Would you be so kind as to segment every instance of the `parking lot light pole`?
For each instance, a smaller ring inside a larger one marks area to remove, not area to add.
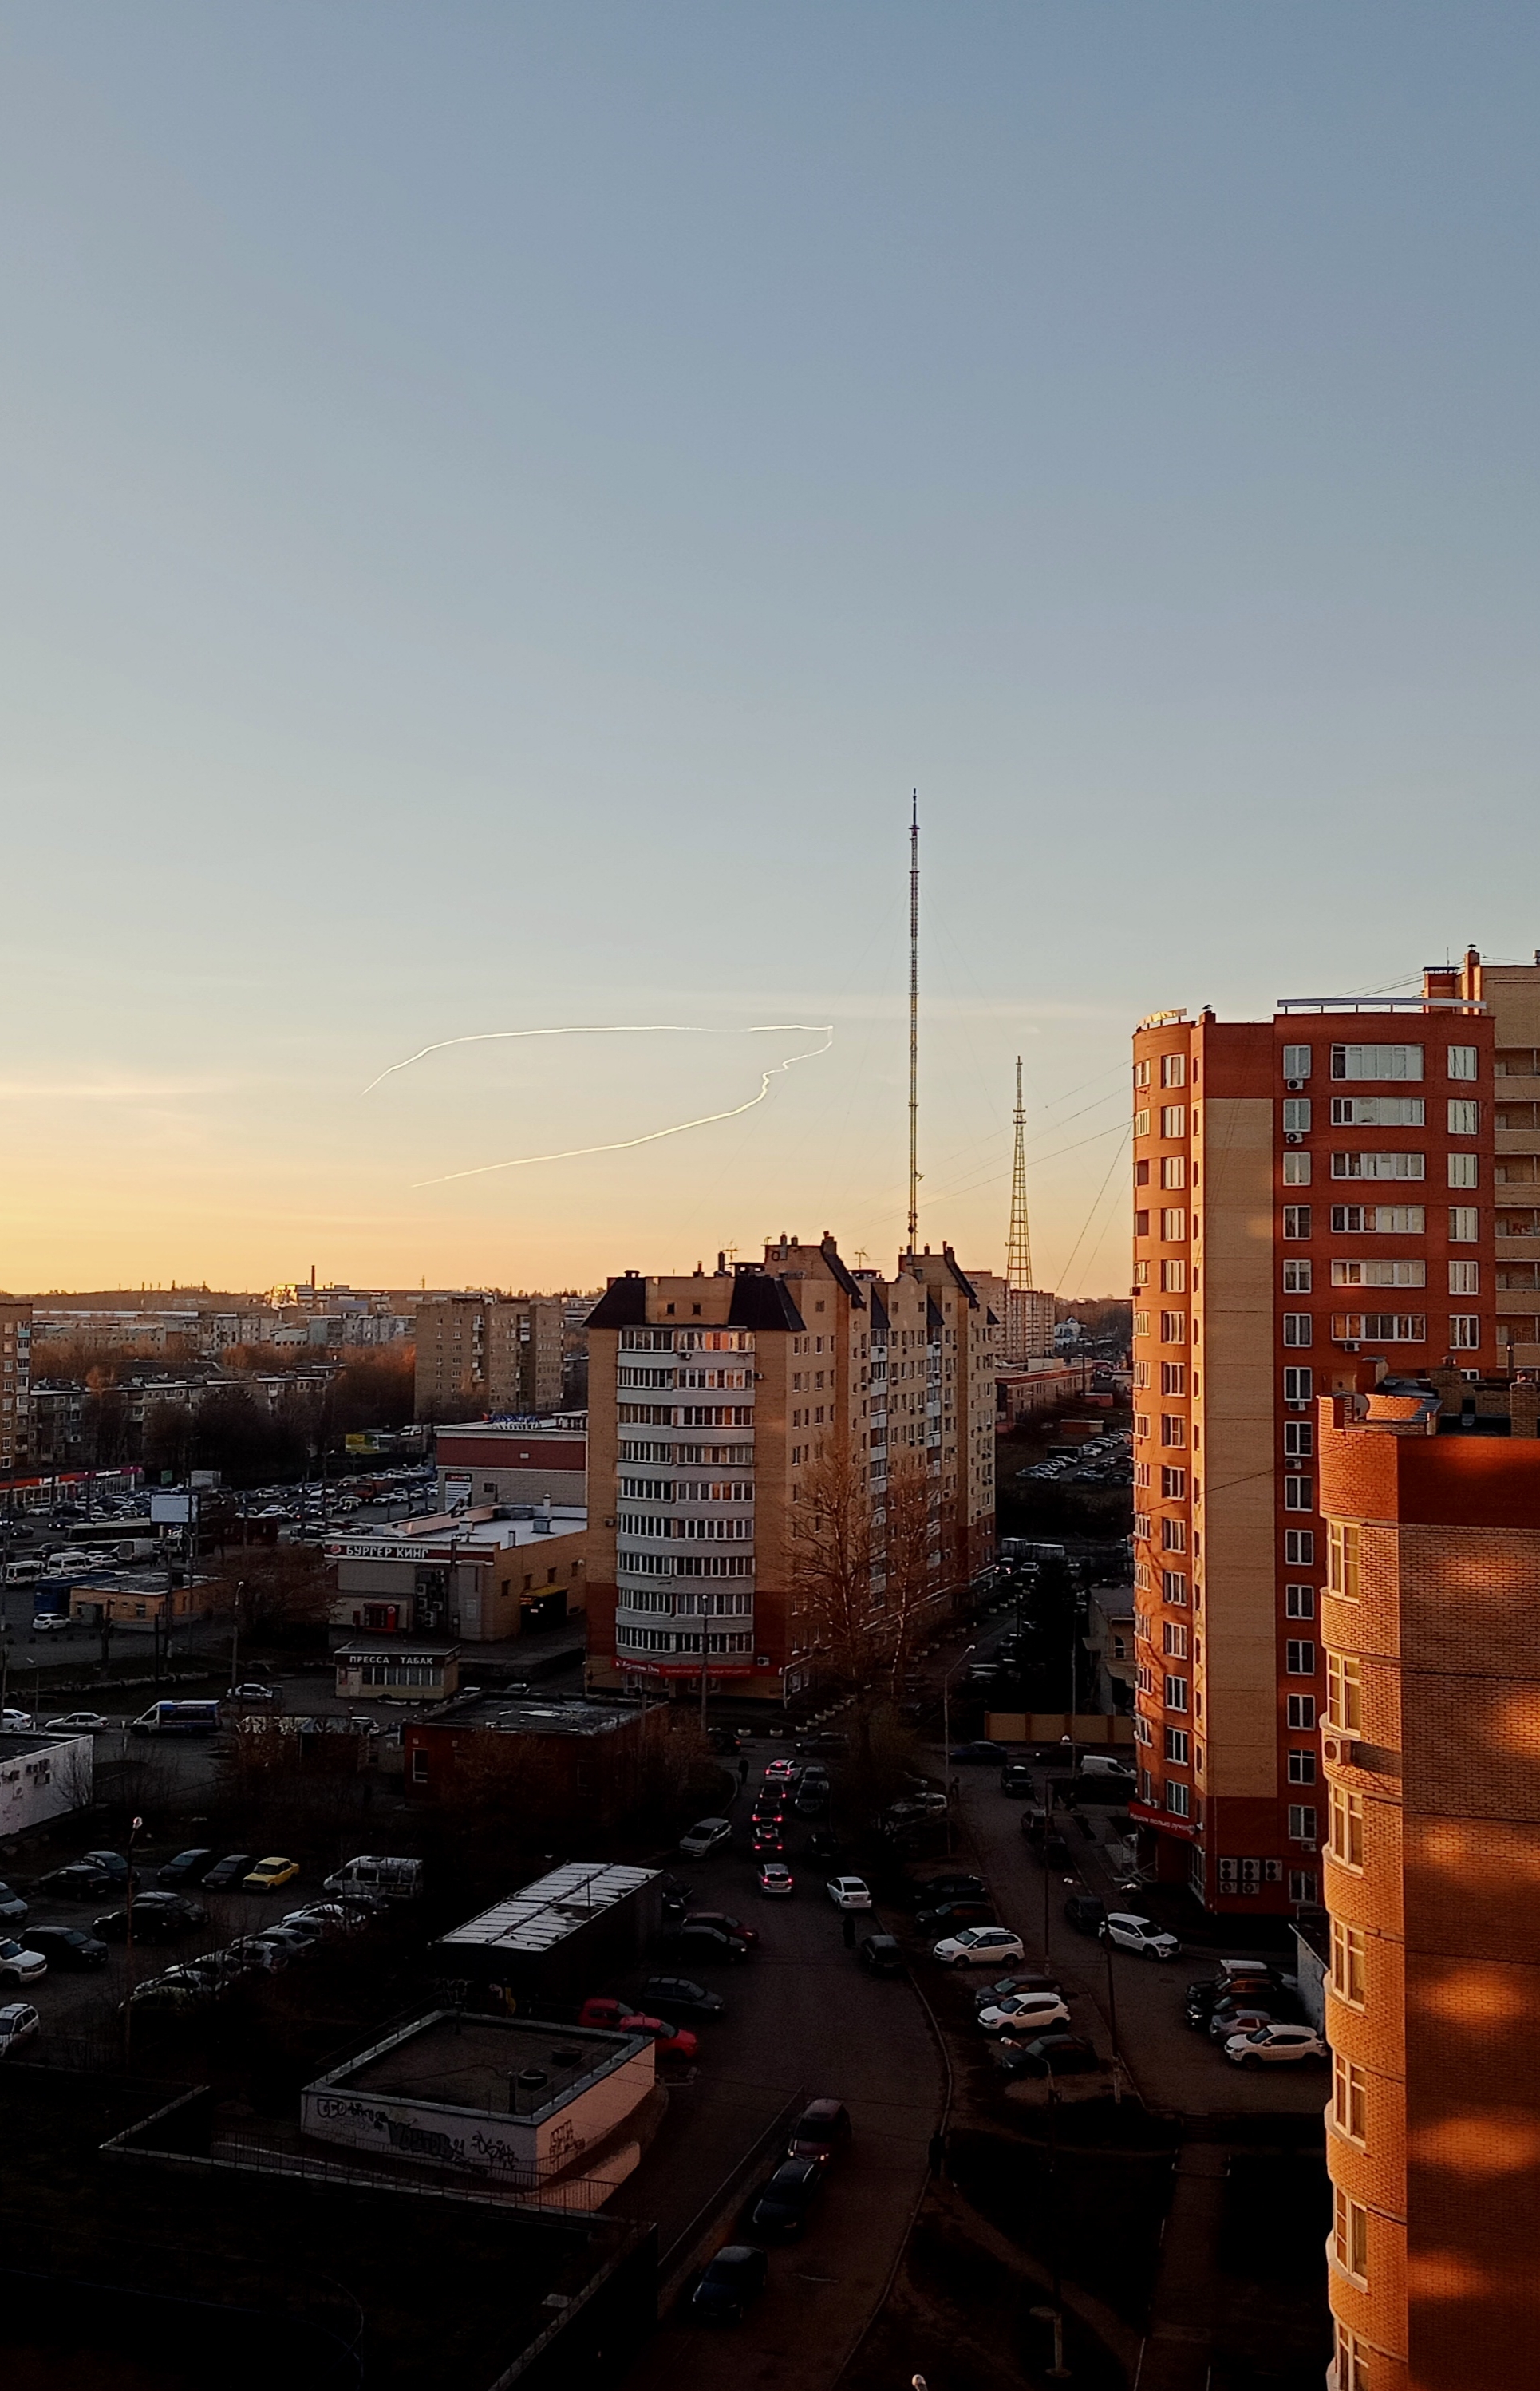
[[[950,1688],[952,1677],[963,1668],[977,1647],[971,1643],[966,1646],[952,1668],[944,1674],[942,1685],[943,1725],[943,1781],[947,1798],[947,1855],[951,1856],[953,1828],[951,1767]]]

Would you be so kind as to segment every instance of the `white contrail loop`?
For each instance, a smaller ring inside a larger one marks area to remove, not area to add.
[[[693,1025],[605,1025],[561,1027],[492,1033],[477,1033],[433,1043],[380,1074],[362,1092],[367,1093],[389,1076],[446,1047],[500,1039],[575,1035],[652,1034],[746,1035],[795,1030],[822,1030],[821,1046],[788,1056],[762,1072],[759,1092],[738,1105],[625,1140],[513,1158],[442,1175],[412,1184],[426,1187],[514,1169],[633,1148],[742,1115],[765,1101],[772,1080],[804,1059],[814,1059],[829,1051],[835,1040],[835,1025],[772,1024],[754,1025],[745,1029],[721,1029]]]

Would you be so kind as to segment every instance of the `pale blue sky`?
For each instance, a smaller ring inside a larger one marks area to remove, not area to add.
[[[19,1287],[179,1275],[255,1286],[308,1267],[355,1281],[589,1283],[628,1265],[670,1269],[784,1227],[890,1258],[904,1207],[903,884],[908,788],[921,786],[927,872],[925,1222],[979,1265],[1003,1260],[1012,1057],[1027,1055],[1040,1277],[1095,1290],[1124,1279],[1120,1067],[1139,1013],[1391,983],[1469,940],[1508,957],[1535,948],[1537,16],[1522,6],[1072,5],[234,5],[0,0],[0,467],[7,1049],[0,1071],[0,1283]],[[555,1022],[824,1022],[837,1036],[748,1116],[639,1151],[421,1188],[443,1170],[627,1135],[742,1102],[789,1040],[648,1039],[456,1050],[360,1096],[378,1069],[432,1040]]]

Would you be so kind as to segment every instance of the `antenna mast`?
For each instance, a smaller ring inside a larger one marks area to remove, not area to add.
[[[1013,1117],[1014,1130],[1014,1152],[1010,1219],[1005,1275],[1008,1291],[1026,1290],[1032,1286],[1025,1150],[1025,1115],[1022,1094],[1022,1063],[1018,1055],[1016,1066],[1016,1105]]]
[[[920,890],[919,843],[916,788],[912,794],[912,820],[910,842],[910,1041],[908,1249],[912,1252],[916,1247],[918,1220],[918,995],[919,909]]]

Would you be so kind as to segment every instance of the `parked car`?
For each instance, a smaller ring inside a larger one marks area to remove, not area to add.
[[[810,1818],[821,1816],[827,1811],[830,1802],[830,1788],[826,1782],[815,1780],[798,1788],[794,1806],[798,1817]]]
[[[201,1906],[186,1904],[178,1895],[148,1893],[138,1896],[133,1905],[132,1926],[135,1940],[147,1945],[180,1939],[203,1919]],[[106,1943],[125,1942],[129,1933],[130,1915],[127,1906],[97,1917],[93,1921],[93,1932]]]
[[[201,1847],[193,1847],[179,1853],[160,1867],[157,1872],[157,1884],[163,1889],[178,1889],[189,1883],[201,1882],[216,1855],[212,1850]]]
[[[14,2002],[0,2006],[0,2060],[9,2057],[38,2032],[40,2023],[39,2012],[28,2003]]]
[[[159,1977],[149,1979],[135,1987],[124,2003],[120,2003],[120,2012],[126,2008],[155,2010],[182,2010],[205,2004],[212,1997],[212,1989],[207,1979],[184,1971],[171,1971]]]
[[[821,1829],[809,1835],[806,1845],[807,1856],[817,1865],[829,1866],[837,1859],[840,1848],[838,1836],[827,1829]]]
[[[778,1758],[770,1762],[765,1768],[763,1781],[766,1786],[787,1786],[796,1775],[796,1764],[791,1759]]]
[[[279,1944],[268,1939],[266,1932],[262,1935],[237,1938],[227,1948],[227,1956],[237,1956],[249,1967],[274,1973],[288,1965],[290,1955]]]
[[[988,1925],[998,1923],[993,1903],[986,1899],[962,1899],[938,1905],[936,1908],[918,1912],[915,1920],[916,1931],[925,1936],[935,1937],[951,1933],[964,1926]]]
[[[1282,1987],[1274,1971],[1261,1964],[1253,1971],[1240,1971],[1188,1984],[1184,1999],[1184,2018],[1189,2026],[1201,2030],[1208,2025],[1217,2009],[1228,2002],[1249,1998],[1264,2003]]]
[[[913,1883],[903,1897],[917,1909],[932,1908],[956,1899],[987,1899],[989,1889],[982,1878],[973,1874],[952,1872]]]
[[[809,2213],[823,2188],[827,2168],[816,2159],[787,2159],[779,2165],[761,2191],[751,2211],[750,2229],[783,2240],[795,2239],[803,2230]]]
[[[1025,1958],[1024,1945],[1016,1934],[1002,1927],[982,1925],[964,1928],[954,1935],[944,1938],[934,1945],[932,1955],[942,1966],[964,1966],[1006,1964]]]
[[[0,1923],[15,1927],[22,1922],[29,1914],[29,1906],[25,1899],[7,1884],[0,1880]]]
[[[616,2030],[622,2019],[634,2013],[634,2004],[613,1996],[590,1996],[580,2005],[576,2022],[580,2027],[607,2031]]]
[[[1083,1934],[1098,1934],[1106,1916],[1106,1905],[1098,1897],[1083,1893],[1076,1893],[1068,1896],[1063,1905],[1063,1916],[1075,1931]]]
[[[109,1877],[126,1890],[132,1876],[137,1882],[137,1871],[132,1871],[127,1857],[108,1849],[92,1849],[83,1855],[83,1864],[96,1868],[101,1873]]]
[[[1008,1760],[1001,1768],[1000,1784],[1002,1792],[1012,1798],[1028,1798],[1033,1790],[1034,1781],[1031,1764],[1024,1760]]]
[[[95,1735],[109,1729],[113,1723],[103,1713],[88,1710],[80,1710],[48,1719],[44,1723],[47,1731],[74,1735],[86,1734]]]
[[[1124,1912],[1109,1912],[1098,1929],[1101,1939],[1119,1948],[1157,1960],[1169,1960],[1178,1956],[1180,1945],[1177,1937],[1142,1915]]]
[[[760,1938],[758,1930],[744,1923],[732,1915],[710,1910],[691,1910],[683,1922],[689,1925],[705,1925],[713,1927],[751,1945],[757,1945]]]
[[[11,1937],[0,1937],[0,1984],[20,1985],[42,1978],[47,1971],[47,1959],[44,1954]]]
[[[698,2039],[693,2032],[686,2028],[678,2028],[660,2018],[649,2014],[631,2013],[621,2016],[615,2031],[643,2036],[653,2041],[657,2057],[670,2056],[692,2061],[698,2053]]]
[[[1018,2036],[1039,2033],[1054,2027],[1069,2024],[1069,2011],[1062,1997],[1055,1993],[1016,1993],[977,2011],[977,2023],[987,2035],[1008,2033]]]
[[[749,2304],[764,2291],[769,2267],[764,2250],[744,2244],[727,2244],[718,2251],[705,2269],[692,2295],[692,2311],[701,2320],[715,2322],[740,2322]]]
[[[1092,2042],[1069,2032],[1053,2032],[1024,2041],[1003,2037],[996,2047],[997,2062],[1007,2075],[1056,2075],[1095,2070],[1102,2064]]]
[[[826,1892],[837,1909],[849,1912],[869,1911],[873,1905],[869,1888],[863,1880],[856,1876],[843,1875],[826,1880]]]
[[[885,1934],[865,1936],[857,1945],[857,1956],[862,1966],[871,1973],[880,1976],[899,1976],[905,1972],[905,1962],[901,1947],[894,1936]]]
[[[279,1923],[327,1937],[345,1936],[366,1931],[371,1922],[372,1908],[360,1902],[311,1903],[284,1916]]]
[[[954,1746],[949,1753],[949,1761],[954,1764],[999,1764],[1008,1756],[1003,1747],[993,1741],[981,1739]]]
[[[242,1705],[271,1705],[281,1702],[281,1695],[278,1689],[264,1682],[249,1681],[229,1687],[225,1698],[227,1701]]]
[[[299,1863],[281,1855],[272,1855],[258,1861],[248,1872],[242,1880],[243,1890],[265,1893],[280,1889],[300,1875]]]
[[[1328,2055],[1326,2046],[1315,2029],[1308,2024],[1272,2021],[1228,2038],[1224,2045],[1225,2056],[1237,2065],[1252,2067],[1326,2060]]]
[[[201,1880],[204,1891],[224,1891],[243,1880],[252,1865],[252,1855],[245,1854],[230,1854],[220,1858],[204,1874]]]
[[[696,1924],[688,1918],[665,1932],[663,1939],[668,1950],[681,1959],[694,1959],[697,1963],[746,1961],[751,1949],[747,1943],[715,1927]]]
[[[762,1896],[775,1898],[791,1896],[795,1891],[795,1879],[790,1869],[782,1862],[767,1860],[758,1869],[757,1880],[758,1889]]]
[[[1223,2046],[1234,2036],[1248,2033],[1258,2025],[1273,2023],[1300,2023],[1303,2021],[1297,2005],[1279,1995],[1240,1995],[1215,2007],[1206,2029],[1210,2037]]]
[[[108,1947],[104,1941],[82,1929],[60,1926],[32,1927],[26,1938],[29,1946],[42,1954],[51,1969],[82,1971],[97,1969],[104,1965],[109,1956]]]
[[[261,1930],[255,1940],[271,1945],[279,1949],[291,1960],[307,1956],[321,1941],[320,1933],[291,1924],[281,1923]]]
[[[1105,1755],[1085,1754],[1081,1761],[1081,1774],[1089,1777],[1097,1776],[1113,1778],[1126,1784],[1136,1783],[1136,1771],[1132,1764],[1120,1759]]]
[[[726,2006],[722,1997],[691,1978],[669,1975],[656,1975],[646,1978],[639,1989],[642,2006],[660,2009],[666,2015],[687,2018],[696,2023],[718,2021],[725,2013]]]
[[[848,1738],[845,1735],[830,1731],[823,1731],[797,1739],[795,1748],[798,1754],[818,1755],[835,1759],[844,1757],[848,1749]]]
[[[843,2152],[852,2138],[851,2121],[845,2105],[835,2100],[822,2097],[810,2102],[794,2126],[788,2139],[786,2154],[789,2159],[812,2159],[827,2166]]]
[[[10,1732],[27,1732],[34,1725],[32,1714],[19,1709],[7,1707],[0,1710],[0,1731]]]
[[[1002,2002],[1018,1993],[1050,1993],[1063,1997],[1063,1987],[1059,1980],[1046,1973],[1016,1971],[1003,1976],[977,1991],[974,1997],[976,2013]]]
[[[116,1881],[92,1864],[82,1861],[68,1864],[49,1872],[33,1881],[32,1895],[55,1898],[95,1898],[120,1889]]]
[[[323,1890],[341,1901],[374,1903],[406,1901],[418,1897],[423,1890],[424,1869],[421,1859],[403,1855],[363,1854],[354,1855],[339,1869],[323,1880]]]
[[[696,1858],[706,1856],[731,1841],[732,1831],[730,1820],[719,1817],[708,1817],[698,1822],[680,1840],[678,1847],[682,1856]]]

